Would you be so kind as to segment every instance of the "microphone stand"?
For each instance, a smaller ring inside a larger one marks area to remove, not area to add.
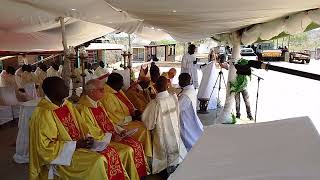
[[[257,75],[252,73],[252,75],[256,76],[258,81],[256,82],[258,82],[257,86],[256,101],[255,116],[254,121],[256,124],[257,120],[257,114],[258,102],[259,94],[260,80],[265,80],[263,78]]]

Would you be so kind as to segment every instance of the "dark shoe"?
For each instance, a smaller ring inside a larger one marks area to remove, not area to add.
[[[248,119],[253,120],[254,120],[252,116],[248,116]]]
[[[163,179],[168,179],[169,175],[167,171],[167,169],[164,170],[157,174]]]
[[[236,118],[240,119],[240,116],[242,115],[238,114],[237,113]]]

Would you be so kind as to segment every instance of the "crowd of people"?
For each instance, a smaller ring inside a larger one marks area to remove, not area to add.
[[[45,95],[44,94],[42,88],[42,83],[45,78],[50,77],[62,77],[62,71],[63,67],[62,63],[52,62],[49,68],[45,63],[40,62],[32,65],[30,64],[24,64],[16,70],[13,66],[7,66],[0,74],[0,87],[5,87],[14,89],[17,97],[19,101],[24,102],[29,100],[34,97],[30,97],[30,91],[34,91],[35,96],[41,97]],[[94,70],[92,65],[88,63],[85,63],[85,81],[99,77],[103,74],[107,73],[104,63],[101,60],[100,63],[95,66],[97,66]],[[74,72],[76,76],[76,83],[75,85],[79,87],[82,81],[81,74],[81,68],[75,68]]]
[[[177,70],[172,68],[167,72],[161,72],[154,62],[151,66],[141,70],[137,80],[132,80],[129,88],[124,88],[125,77],[118,73],[113,72],[109,76],[102,62],[94,72],[86,67],[86,72],[90,72],[90,79],[87,79],[79,101],[75,103],[68,100],[70,93],[69,88],[61,76],[61,68],[55,63],[49,68],[40,62],[34,71],[31,65],[24,65],[16,71],[13,67],[8,66],[1,74],[1,86],[14,88],[20,90],[30,83],[37,84],[38,94],[41,98],[30,119],[29,154],[29,179],[108,179],[112,180],[131,179],[142,179],[150,174],[157,174],[166,179],[179,165],[203,132],[203,127],[196,113],[196,94],[190,74],[182,72],[179,76],[179,84],[182,90],[180,94],[176,94],[177,90],[172,84],[172,79],[176,76]]]

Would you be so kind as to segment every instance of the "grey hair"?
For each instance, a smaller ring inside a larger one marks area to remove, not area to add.
[[[84,89],[84,93],[87,94],[88,91],[95,89],[98,84],[103,83],[101,80],[96,79],[92,79],[88,81],[85,85]]]

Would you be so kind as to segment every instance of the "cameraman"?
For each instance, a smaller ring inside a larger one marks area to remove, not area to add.
[[[191,77],[192,83],[194,87],[194,88],[198,88],[199,84],[198,83],[197,66],[197,60],[194,54],[196,50],[196,46],[194,44],[190,44],[188,48],[188,52],[182,57],[181,68],[181,73],[188,73]]]

